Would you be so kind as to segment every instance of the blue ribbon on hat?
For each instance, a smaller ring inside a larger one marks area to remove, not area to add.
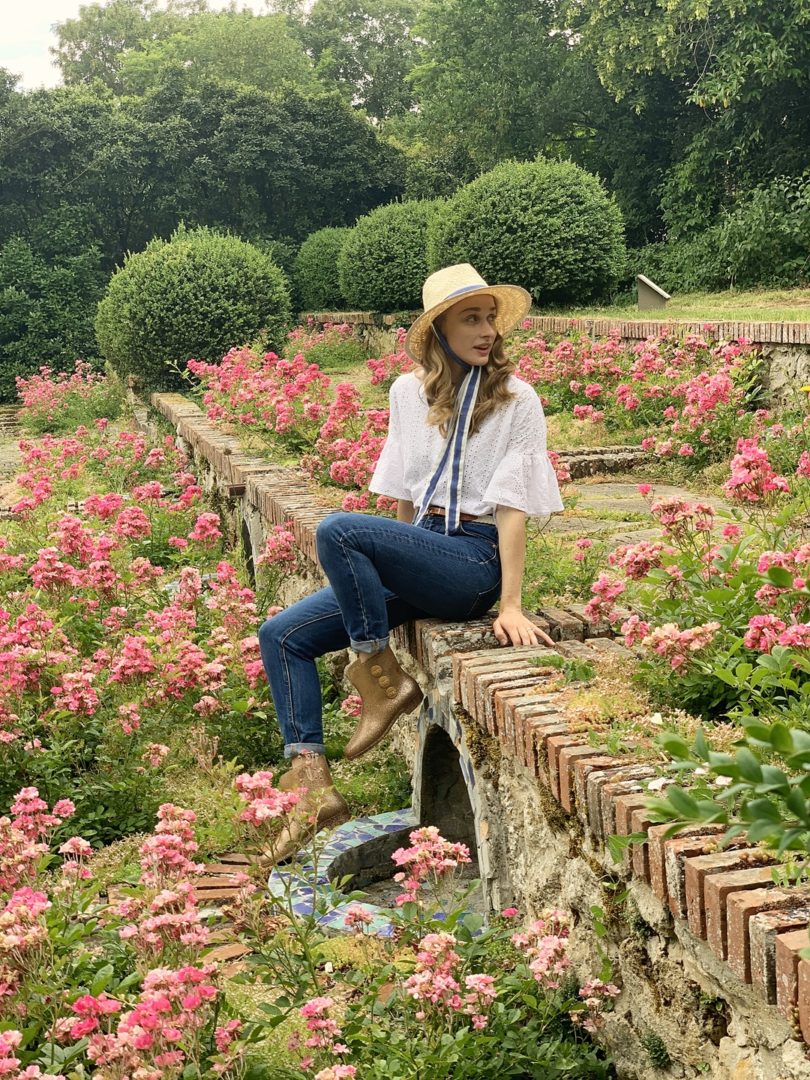
[[[439,343],[450,358],[467,371],[456,395],[455,406],[448,433],[439,462],[429,482],[413,524],[419,525],[426,515],[427,508],[431,505],[442,476],[446,471],[445,496],[445,534],[458,532],[460,524],[460,497],[463,480],[464,464],[470,425],[479,390],[482,367],[470,365],[457,356],[440,330],[433,325],[433,329]]]

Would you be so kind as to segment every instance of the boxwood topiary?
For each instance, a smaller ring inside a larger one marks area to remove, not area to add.
[[[350,308],[386,312],[418,308],[421,304],[421,288],[427,274],[426,241],[428,224],[442,200],[396,202],[379,208],[360,218],[346,239],[339,256],[338,269],[341,289]]]
[[[431,220],[428,236],[428,261],[431,269],[468,261],[489,281],[515,283],[527,288],[538,305],[582,302],[608,293],[621,278],[626,258],[623,223],[619,209],[598,178],[570,162],[540,160],[524,163],[504,162],[459,190]]]
[[[338,259],[344,243],[351,231],[349,227],[326,227],[312,233],[304,240],[296,256],[294,274],[297,298],[303,310],[312,312],[341,310],[346,304],[340,287],[338,271]]]
[[[142,252],[129,255],[111,279],[97,310],[95,329],[101,352],[120,376],[138,375],[147,389],[172,388],[181,384],[181,375],[169,363],[182,369],[189,357],[215,362],[230,348],[265,334],[268,346],[280,347],[291,317],[289,291],[284,274],[270,257],[245,241],[204,228],[189,230],[180,226],[168,241],[155,237]]]

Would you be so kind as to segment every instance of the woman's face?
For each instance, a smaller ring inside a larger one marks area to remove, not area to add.
[[[497,335],[495,324],[496,306],[494,298],[486,295],[476,295],[468,299],[463,299],[444,312],[437,322],[451,348],[459,358],[474,366],[484,366],[487,362]]]

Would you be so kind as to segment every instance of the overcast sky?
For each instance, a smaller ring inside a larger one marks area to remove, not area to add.
[[[57,85],[60,81],[58,70],[53,66],[49,46],[56,44],[51,28],[54,24],[77,16],[83,0],[0,0],[0,66],[22,76],[20,86],[25,89]],[[259,14],[265,10],[261,0],[252,3],[247,0],[238,0],[237,7],[251,8]],[[216,9],[228,7],[231,0],[209,0],[209,8]]]

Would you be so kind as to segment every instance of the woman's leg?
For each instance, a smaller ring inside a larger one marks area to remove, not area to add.
[[[351,644],[359,658],[345,672],[363,700],[358,725],[343,752],[349,760],[360,756],[382,741],[398,717],[415,709],[423,697],[418,684],[400,666],[388,644],[389,623],[385,597],[391,590],[428,615],[457,620],[484,612],[495,599],[501,583],[496,529],[481,526],[477,535],[448,536],[434,528],[423,528],[368,515],[343,513],[328,516],[319,526],[317,534],[318,556],[338,601]]]
[[[480,529],[480,536],[454,535],[370,515],[338,512],[322,520],[316,534],[318,557],[338,602],[352,648],[362,654],[377,653],[386,647],[390,624],[385,599],[391,591],[428,615],[458,621],[487,608],[497,597],[501,577],[495,526]]]
[[[324,754],[321,692],[315,658],[346,647],[350,640],[333,589],[327,587],[294,604],[265,622],[259,629],[260,648],[285,746],[285,757],[291,757],[304,751]],[[383,602],[387,626],[393,627],[425,614],[386,589]]]

